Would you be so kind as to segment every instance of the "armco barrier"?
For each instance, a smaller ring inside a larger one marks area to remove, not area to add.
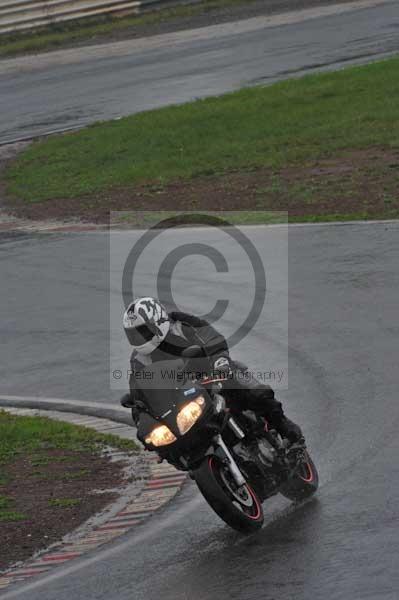
[[[152,4],[156,5],[171,4],[169,0],[0,0],[0,34],[13,32],[70,20],[105,14],[131,13],[139,12],[141,8],[148,7]]]

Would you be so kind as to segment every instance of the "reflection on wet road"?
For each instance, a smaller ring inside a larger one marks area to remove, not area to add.
[[[397,352],[399,340],[397,321],[397,293],[399,282],[399,225],[382,223],[364,225],[292,227],[289,234],[289,318],[289,391],[280,394],[289,414],[302,425],[321,473],[321,486],[317,498],[297,509],[279,497],[265,503],[267,525],[259,534],[244,538],[229,529],[213,514],[190,481],[176,501],[112,546],[43,577],[4,593],[4,598],[77,600],[221,600],[330,599],[395,600],[399,586],[397,530],[399,498],[398,471],[399,425]],[[4,240],[0,247],[0,277],[8,283],[2,293],[0,311],[3,344],[0,351],[1,392],[108,400],[108,275],[106,271],[108,244],[106,233],[69,236],[46,235]],[[242,354],[251,366],[261,361],[268,328],[261,322],[260,335],[242,341]],[[200,301],[195,285],[189,285],[180,301],[185,305]],[[262,245],[263,228],[246,229],[254,244]],[[242,289],[228,289],[233,304],[241,311]],[[181,242],[190,242],[190,232],[181,232]]]

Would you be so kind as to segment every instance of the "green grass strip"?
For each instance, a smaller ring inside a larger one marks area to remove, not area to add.
[[[10,192],[28,202],[35,202],[57,198],[73,198],[102,191],[117,186],[124,186],[151,181],[162,184],[180,178],[187,179],[202,175],[223,173],[231,170],[264,167],[279,168],[333,155],[340,151],[376,146],[399,147],[399,59],[395,58],[365,66],[350,68],[337,72],[314,75],[269,86],[246,89],[231,94],[139,114],[116,121],[96,124],[77,133],[53,137],[30,146],[9,169],[6,175]]]
[[[129,451],[135,451],[138,447],[133,441],[125,440],[113,435],[103,434],[87,428],[49,419],[44,417],[25,417],[13,415],[0,410],[0,464],[10,462],[14,459],[29,453],[55,449],[63,449],[75,451],[83,451],[94,452],[106,446],[111,446]],[[0,508],[8,508],[5,500],[0,497]]]

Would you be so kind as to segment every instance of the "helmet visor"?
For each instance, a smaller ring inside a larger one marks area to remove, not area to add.
[[[135,328],[125,328],[125,331],[130,344],[135,347],[141,346],[152,339],[155,334],[146,323]]]

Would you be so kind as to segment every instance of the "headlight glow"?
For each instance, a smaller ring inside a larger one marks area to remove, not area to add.
[[[166,425],[162,425],[155,428],[145,440],[145,444],[151,444],[157,447],[164,446],[173,443],[177,438]]]
[[[177,419],[177,424],[180,432],[183,436],[192,427],[202,414],[205,403],[205,399],[203,396],[199,396],[194,400],[190,402],[182,408],[178,414]]]

